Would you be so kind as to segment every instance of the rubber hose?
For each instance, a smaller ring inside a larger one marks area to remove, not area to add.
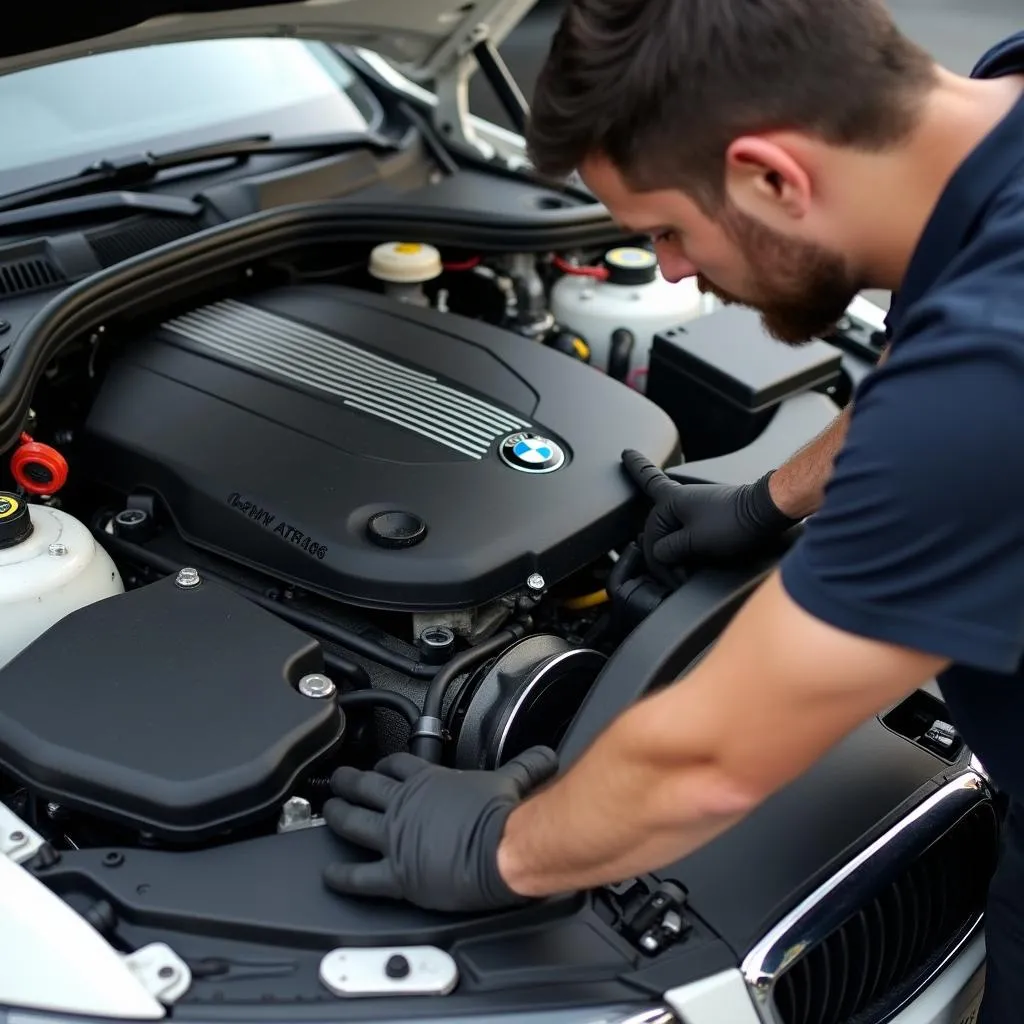
[[[413,754],[436,763],[440,761],[443,745],[440,729],[440,722],[444,701],[448,687],[454,679],[472,669],[525,635],[528,629],[520,623],[515,623],[449,660],[431,680],[424,701],[423,711],[414,726],[414,733],[410,743],[410,749]]]
[[[618,328],[611,334],[608,368],[608,375],[619,381],[625,381],[628,374],[632,352],[635,345],[635,337],[627,328]]]
[[[337,654],[325,651],[323,656],[326,667],[335,675],[344,678],[355,690],[367,690],[371,688],[370,676],[364,667]]]
[[[383,707],[397,712],[403,716],[411,726],[415,726],[420,716],[420,710],[410,698],[401,693],[379,689],[353,691],[340,695],[337,699],[338,705],[345,709],[356,707]]]
[[[340,646],[405,675],[422,679],[433,679],[437,669],[390,650],[347,629],[281,603],[258,593],[243,585],[226,579],[207,569],[202,569],[201,574],[218,583],[234,590],[254,603],[298,627],[332,641]],[[176,574],[182,566],[177,561],[147,550],[121,538],[99,531],[96,538],[104,547],[127,558],[132,558],[159,571],[172,575]]]

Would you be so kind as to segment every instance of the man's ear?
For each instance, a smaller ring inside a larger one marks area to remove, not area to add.
[[[733,204],[746,213],[770,223],[781,216],[792,219],[801,219],[808,213],[812,197],[812,184],[811,177],[796,151],[781,138],[763,136],[743,136],[734,140],[727,150],[725,164],[725,182],[726,192]]]

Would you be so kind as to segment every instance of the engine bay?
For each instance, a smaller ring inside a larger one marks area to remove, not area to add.
[[[0,647],[0,797],[60,849],[111,843],[190,849],[316,824],[332,769],[404,749],[458,767],[494,768],[536,742],[556,747],[616,648],[673,588],[646,575],[636,541],[648,507],[620,467],[620,452],[632,447],[662,466],[678,465],[700,436],[683,412],[644,393],[694,390],[673,367],[653,379],[661,349],[713,314],[692,280],[670,286],[643,245],[572,251],[484,255],[417,242],[375,242],[332,249],[310,246],[178,300],[149,304],[114,330],[94,329],[52,362],[37,389],[2,498],[0,563],[12,604],[31,592],[39,601],[14,617]],[[717,379],[707,388],[726,447],[760,431],[785,396],[834,383],[840,354],[822,341],[797,358],[762,336],[761,346],[795,365],[770,364],[771,403],[758,396],[742,411]]]
[[[189,301],[156,306],[114,334],[96,330],[54,363],[38,389],[2,498],[20,527],[0,556],[15,596],[40,591],[39,613],[12,624],[0,670],[0,798],[59,850],[108,845],[194,850],[316,825],[331,771],[341,764],[367,765],[401,748],[459,767],[494,768],[536,742],[556,746],[618,643],[657,600],[634,586],[627,615],[610,596],[636,573],[634,563],[618,556],[634,542],[646,509],[620,467],[620,452],[632,446],[664,466],[682,459],[678,426],[644,391],[630,360],[590,344],[551,311],[553,287],[570,278],[604,284],[623,263],[622,315],[603,325],[609,341],[645,286],[667,289],[647,251],[617,247],[602,265],[599,254],[470,257],[418,242],[376,243],[339,255],[314,254]],[[695,314],[693,285],[679,291],[678,319]]]
[[[620,467],[621,451],[633,447],[665,468],[735,451],[762,436],[790,397],[819,398],[821,416],[791,443],[809,441],[844,398],[840,351],[822,341],[795,353],[758,334],[757,317],[710,309],[691,283],[670,287],[643,245],[500,253],[379,240],[294,248],[289,258],[254,260],[178,295],[147,297],[130,313],[87,328],[49,360],[0,484],[0,599],[8,616],[0,637],[0,808],[31,841],[30,871],[122,951],[168,941],[189,966],[192,1003],[323,1000],[330,948],[394,945],[458,950],[466,992],[516,991],[522,978],[561,985],[569,1002],[606,999],[595,979],[629,976],[614,998],[638,985],[664,992],[663,951],[683,951],[695,976],[730,964],[732,954],[691,904],[680,870],[499,915],[502,922],[428,914],[414,908],[328,895],[319,877],[327,860],[365,857],[320,827],[331,774],[339,765],[367,766],[400,749],[455,768],[492,770],[536,743],[574,749],[656,680],[666,681],[703,653],[763,567],[741,565],[708,590],[650,576],[637,541],[649,508]],[[779,891],[747,887],[744,921],[769,910]],[[893,743],[893,757],[915,759],[907,772],[929,778],[934,757]],[[839,850],[877,809],[868,804],[835,839]],[[271,995],[260,964],[282,964]],[[719,866],[696,860],[696,875],[714,876]],[[735,351],[754,352],[748,376]],[[394,980],[364,994],[389,995]]]

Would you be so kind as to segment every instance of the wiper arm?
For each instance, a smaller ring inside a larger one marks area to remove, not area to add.
[[[0,197],[0,212],[18,209],[51,200],[71,197],[101,190],[137,187],[151,181],[165,170],[228,159],[242,164],[253,156],[304,153],[326,156],[354,149],[369,149],[379,152],[394,152],[400,148],[400,143],[377,134],[360,132],[309,136],[280,141],[267,134],[244,136],[158,154],[146,153],[99,161],[86,167],[77,174],[54,180]]]

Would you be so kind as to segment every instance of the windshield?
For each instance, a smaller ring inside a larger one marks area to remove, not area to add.
[[[97,54],[0,77],[0,122],[4,129],[0,150],[0,190],[7,191],[62,173],[74,173],[92,160],[201,143],[244,132],[270,133],[274,138],[365,130],[374,126],[378,115],[373,97],[335,51],[325,44],[288,39],[227,39],[157,45],[119,52]]]

